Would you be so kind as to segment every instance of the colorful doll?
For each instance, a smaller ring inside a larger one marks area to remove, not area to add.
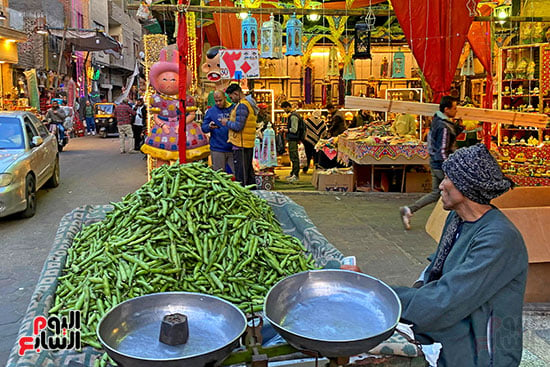
[[[149,104],[149,110],[153,117],[153,125],[150,132],[141,148],[142,152],[150,155],[154,158],[168,161],[179,159],[178,147],[179,107],[178,93],[179,89],[179,67],[178,63],[179,55],[176,50],[168,51],[164,48],[160,53],[159,61],[153,64],[149,72],[150,83],[157,92],[150,97]],[[208,147],[208,140],[194,121],[195,113],[191,108],[186,117],[186,131],[189,138],[190,129],[193,128],[193,140],[195,144],[190,144],[187,138],[187,145],[186,158],[201,159],[210,152],[204,146]],[[190,85],[191,75],[188,71],[186,85]],[[192,99],[187,98],[186,106],[193,105]],[[200,148],[200,154],[191,151],[196,148]]]

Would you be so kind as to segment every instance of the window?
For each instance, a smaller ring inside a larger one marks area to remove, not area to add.
[[[45,140],[49,135],[49,133],[45,126],[44,125],[38,118],[33,115],[29,115],[30,119],[33,123],[41,137]]]
[[[25,128],[27,135],[29,144],[30,144],[35,136],[39,136],[39,135],[36,129],[31,121],[28,116],[25,116],[24,119],[25,124]]]
[[[0,117],[0,151],[3,149],[20,149],[24,148],[24,137],[19,118],[9,117]]]

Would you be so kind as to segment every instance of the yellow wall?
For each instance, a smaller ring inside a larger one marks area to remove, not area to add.
[[[4,38],[3,38],[1,39],[0,40],[0,61],[3,61],[7,63],[17,63],[18,61],[17,45],[16,42],[11,42]]]

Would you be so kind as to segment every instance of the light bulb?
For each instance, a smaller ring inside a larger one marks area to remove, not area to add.
[[[507,12],[503,10],[501,10],[498,14],[498,18],[501,19],[506,19],[508,16]]]
[[[237,17],[242,20],[246,19],[248,17],[248,13],[246,12],[242,12],[238,14]]]
[[[320,19],[320,15],[316,13],[312,13],[307,15],[308,20],[313,21],[311,22],[315,22],[319,20]]]

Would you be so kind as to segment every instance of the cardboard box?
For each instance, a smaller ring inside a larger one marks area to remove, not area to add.
[[[432,178],[430,172],[406,172],[405,192],[410,193],[426,193],[431,192],[432,186]]]
[[[349,169],[344,170],[331,170],[323,171],[315,170],[312,179],[312,183],[315,188],[319,191],[327,191],[350,192],[354,191],[354,177],[353,170]]]
[[[528,253],[529,263],[527,283],[525,294],[525,302],[550,302],[550,288],[547,284],[550,276],[550,230],[547,225],[550,221],[550,187],[518,187],[491,201],[493,205],[497,206],[514,224],[522,234]],[[426,223],[426,232],[437,241],[439,240],[448,212],[443,210],[440,199]]]

